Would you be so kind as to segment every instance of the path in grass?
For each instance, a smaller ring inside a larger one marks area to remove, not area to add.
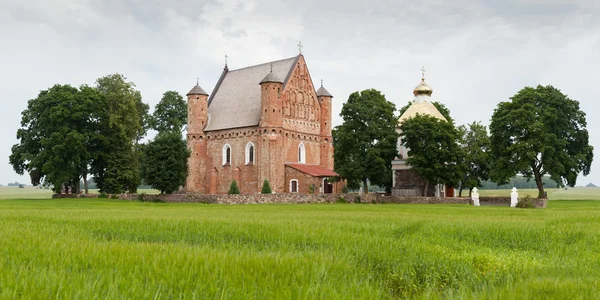
[[[600,293],[599,233],[600,219],[600,201],[553,201],[548,209],[523,210],[500,207],[474,207],[463,205],[353,205],[349,204],[295,205],[243,205],[161,204],[92,199],[61,199],[57,200],[0,200],[0,298],[195,298],[280,299],[433,297],[511,298],[516,295],[527,298],[593,298]]]

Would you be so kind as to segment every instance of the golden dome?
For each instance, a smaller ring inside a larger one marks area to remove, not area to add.
[[[424,75],[425,71],[424,67],[421,69],[422,73],[422,80],[420,84],[416,87],[415,88],[413,92],[415,96],[418,95],[431,95],[433,91],[431,87],[425,83],[425,80]]]

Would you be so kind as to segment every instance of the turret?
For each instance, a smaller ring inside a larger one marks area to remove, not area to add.
[[[273,73],[271,64],[271,72],[259,83],[261,87],[261,120],[260,127],[281,127],[283,123],[282,116],[282,105],[281,94],[283,83],[284,82]]]
[[[198,170],[206,170],[206,162],[207,148],[203,130],[206,125],[208,113],[208,95],[197,83],[187,95],[188,112],[187,145],[191,152],[191,154],[188,160],[189,169],[195,171],[188,174],[186,182],[186,191],[207,193],[205,173]]]
[[[321,79],[321,87],[317,91],[317,97],[321,108],[320,123],[320,137],[321,141],[320,154],[320,165],[331,170],[334,168],[333,161],[332,127],[331,123],[332,119],[332,100],[333,96],[323,87],[323,82]]]
[[[208,111],[208,95],[197,83],[187,95],[188,113],[188,127],[187,129],[188,135],[193,134],[197,135],[202,134],[207,121]]]

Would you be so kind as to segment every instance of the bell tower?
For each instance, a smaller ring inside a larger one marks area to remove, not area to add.
[[[206,176],[207,172],[206,167],[207,146],[204,131],[208,117],[208,94],[201,88],[198,83],[187,94],[188,117],[187,136],[187,144],[188,148],[191,152],[188,162],[188,174],[186,182],[186,191],[191,192],[206,192]]]

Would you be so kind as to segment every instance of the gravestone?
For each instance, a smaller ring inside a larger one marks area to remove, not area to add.
[[[480,206],[479,197],[478,189],[476,188],[477,187],[473,188],[471,195],[474,207],[475,206]]]
[[[518,200],[518,193],[516,187],[513,187],[511,194],[511,198],[510,207],[516,207]]]

